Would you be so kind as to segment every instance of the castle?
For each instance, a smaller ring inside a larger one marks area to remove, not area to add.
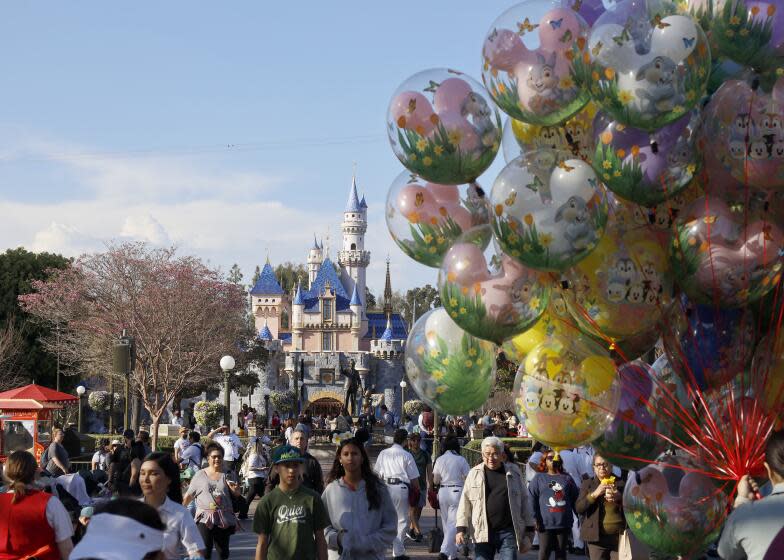
[[[300,282],[292,294],[285,293],[275,276],[272,266],[267,261],[257,281],[250,291],[251,307],[258,336],[269,352],[268,366],[260,374],[262,391],[256,391],[251,399],[258,411],[264,410],[263,394],[265,389],[275,390],[298,389],[303,409],[309,409],[315,414],[339,411],[344,400],[344,377],[339,373],[353,359],[364,390],[370,389],[376,407],[383,402],[393,411],[400,413],[400,383],[404,375],[403,355],[407,333],[406,323],[399,314],[393,312],[391,304],[391,280],[387,261],[383,312],[368,312],[365,299],[366,271],[372,255],[364,247],[367,224],[367,206],[364,195],[360,200],[354,176],[342,222],[342,247],[337,253],[337,267],[325,252],[323,243],[315,241],[307,256],[308,283],[306,287]]]

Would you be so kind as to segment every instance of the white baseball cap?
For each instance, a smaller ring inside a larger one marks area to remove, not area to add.
[[[161,551],[164,545],[163,538],[163,531],[157,530],[128,517],[109,513],[100,513],[92,517],[84,537],[73,550],[69,558],[73,560],[86,559],[113,560],[140,560],[149,553]]]

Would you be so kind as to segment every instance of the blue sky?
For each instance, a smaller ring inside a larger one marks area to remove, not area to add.
[[[271,262],[304,260],[314,232],[324,238],[329,230],[333,256],[355,161],[360,189],[370,204],[368,247],[374,255],[367,281],[374,293],[383,290],[384,257],[391,256],[394,288],[403,289],[436,281],[436,272],[410,260],[391,241],[382,217],[387,188],[402,168],[389,147],[384,126],[388,98],[405,78],[428,67],[453,67],[480,79],[480,43],[495,18],[512,4],[493,0],[478,2],[364,2],[344,0],[329,2],[138,2],[120,4],[101,1],[31,3],[7,2],[0,13],[0,43],[5,54],[0,61],[3,90],[0,106],[0,250],[15,246],[73,254],[100,249],[110,239],[140,239],[159,244],[174,244],[226,270],[237,261],[248,279],[269,250]],[[479,182],[488,187],[502,166],[502,155]]]

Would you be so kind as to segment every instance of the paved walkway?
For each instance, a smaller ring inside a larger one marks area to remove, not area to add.
[[[252,519],[243,522],[244,531],[240,531],[232,536],[230,545],[231,555],[231,560],[252,560],[255,555],[257,536],[252,530]],[[438,559],[438,553],[428,553],[429,543],[426,535],[422,543],[416,543],[407,539],[406,544],[407,554],[412,558],[425,558]],[[330,470],[335,453],[327,446],[315,447],[309,451],[320,461],[324,475]],[[420,524],[423,534],[427,535],[434,526],[434,510],[426,504]],[[520,555],[518,560],[533,560],[537,558],[536,553],[532,552],[525,555]],[[373,448],[369,449],[371,462],[374,462],[380,448]],[[251,519],[258,501],[253,502],[250,509],[249,513]],[[217,557],[217,553],[213,552],[213,557]],[[390,550],[388,558],[392,558]],[[439,527],[441,522],[439,516]]]

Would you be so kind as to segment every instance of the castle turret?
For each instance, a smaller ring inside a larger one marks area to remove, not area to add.
[[[300,283],[298,283],[296,292],[292,304],[291,330],[292,332],[292,350],[300,350],[303,346],[303,340],[302,340],[304,321],[304,308],[305,306]]]
[[[352,344],[352,349],[356,351],[359,350],[359,342],[361,337],[367,332],[368,324],[367,318],[363,311],[363,304],[359,294],[357,285],[355,285],[352,293],[352,297],[350,303],[350,307],[352,314],[351,322]]]
[[[323,263],[323,246],[316,239],[314,233],[314,245],[309,251],[307,260],[309,284],[309,290],[317,276],[322,263]]]
[[[353,289],[355,285],[360,296],[364,298],[366,283],[366,271],[370,258],[370,252],[364,250],[364,236],[367,230],[367,204],[360,201],[357,191],[356,177],[353,177],[351,187],[342,225],[343,239],[342,250],[338,252],[338,262],[344,268],[343,282],[347,289]]]
[[[267,260],[256,283],[250,291],[251,303],[255,320],[255,327],[261,331],[261,325],[267,325],[274,339],[278,339],[281,329],[281,318],[287,313],[288,297],[281,287],[270,264]]]

